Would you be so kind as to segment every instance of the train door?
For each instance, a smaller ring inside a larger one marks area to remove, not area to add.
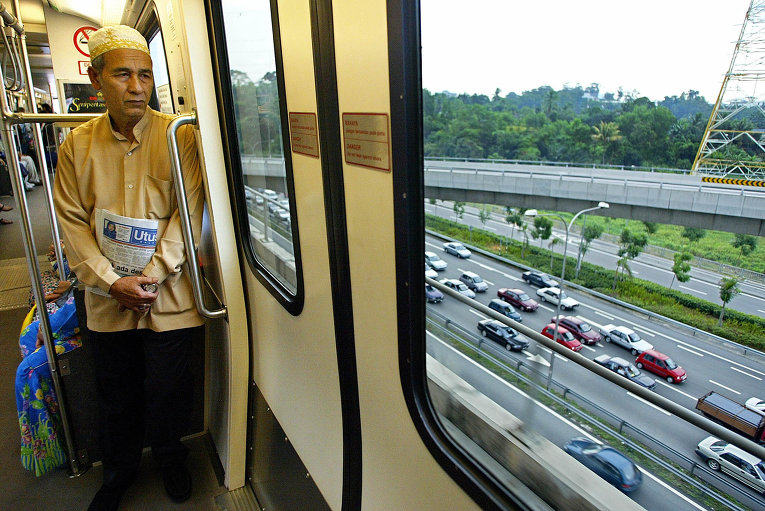
[[[153,107],[161,111],[184,115],[187,121],[195,124],[206,192],[206,199],[201,239],[194,241],[198,244],[197,257],[200,268],[198,287],[204,295],[201,301],[208,317],[205,335],[204,358],[204,427],[209,433],[215,447],[227,487],[235,489],[244,485],[244,464],[246,449],[246,435],[248,332],[245,313],[239,262],[234,234],[228,187],[224,168],[217,109],[213,100],[210,52],[205,39],[193,35],[206,32],[205,15],[200,2],[179,2],[171,0],[148,2],[126,21],[146,34],[154,62],[156,80]]]

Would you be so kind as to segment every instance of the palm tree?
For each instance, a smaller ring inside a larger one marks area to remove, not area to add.
[[[609,122],[601,121],[599,126],[594,126],[593,129],[595,133],[591,135],[592,139],[598,144],[602,146],[603,153],[602,154],[602,163],[605,163],[605,154],[608,147],[612,142],[615,142],[623,138],[619,131],[618,125],[614,122]]]

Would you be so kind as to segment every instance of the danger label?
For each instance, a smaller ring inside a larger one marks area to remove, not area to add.
[[[370,168],[390,172],[389,144],[388,115],[383,113],[343,113],[342,117],[344,140],[344,153],[346,163]]]

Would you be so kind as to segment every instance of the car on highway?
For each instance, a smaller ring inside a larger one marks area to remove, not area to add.
[[[464,245],[458,242],[448,242],[443,244],[443,248],[445,252],[449,254],[454,255],[460,258],[469,258],[472,254]]]
[[[562,345],[576,352],[581,351],[582,345],[565,327],[559,326],[558,329],[557,342]],[[555,340],[555,334],[554,336],[556,326],[554,323],[550,323],[541,330],[542,335],[554,340]]]
[[[571,439],[564,447],[564,450],[589,469],[624,493],[630,493],[638,489],[642,482],[642,474],[635,463],[631,459],[612,447],[594,442],[584,436]]]
[[[745,407],[760,414],[765,415],[765,400],[755,397],[751,397],[745,401]]]
[[[525,339],[521,338],[516,330],[498,321],[490,319],[480,320],[477,327],[482,336],[487,337],[499,343],[509,351],[520,351],[529,347],[529,342]]]
[[[640,385],[649,389],[655,389],[656,383],[654,379],[642,373],[635,365],[624,359],[617,357],[611,357],[605,354],[595,357],[594,361],[612,371]]]
[[[465,284],[458,280],[454,279],[442,279],[439,283],[443,284],[452,289],[469,298],[475,298],[475,293],[466,286]]]
[[[522,278],[527,284],[538,287],[542,288],[551,287],[558,287],[559,283],[553,279],[547,274],[536,270],[535,270],[531,270],[522,273]]]
[[[433,269],[437,271],[444,271],[447,267],[447,263],[441,259],[440,259],[438,255],[433,252],[425,251],[425,262]]]
[[[560,299],[560,307],[565,310],[572,310],[580,305],[578,301],[570,297],[563,291],[559,288],[553,287],[549,287],[545,288],[537,289],[537,295],[547,302],[557,305],[558,300]]]
[[[426,261],[425,266],[425,276],[434,279],[438,278],[438,274]]]
[[[686,371],[678,365],[667,355],[654,350],[647,350],[636,357],[635,364],[638,369],[644,369],[660,376],[665,379],[668,383],[681,383],[686,380],[687,376]]]
[[[514,288],[500,288],[497,293],[498,297],[507,302],[524,311],[529,312],[535,311],[539,306],[537,302],[529,297],[524,291]]]
[[[710,435],[697,444],[695,451],[705,462],[710,469],[723,472],[737,479],[761,493],[765,493],[765,463],[755,456],[735,446]]]
[[[444,296],[442,292],[431,285],[426,283],[425,288],[426,299],[428,303],[439,303],[443,300]]]
[[[458,279],[462,282],[475,292],[484,292],[488,289],[488,285],[478,274],[469,271],[465,271]]]
[[[522,318],[521,314],[516,311],[512,305],[502,300],[495,298],[490,301],[488,305],[489,308],[514,320],[518,322],[522,322]]]
[[[559,320],[559,324],[569,330],[578,340],[584,344],[591,345],[595,344],[601,340],[602,336],[585,320],[576,316],[561,316]],[[556,318],[552,317],[551,323],[555,323]]]
[[[636,332],[629,328],[622,326],[617,326],[609,324],[601,327],[600,332],[606,342],[612,342],[626,349],[630,350],[633,355],[637,355],[647,350],[655,348],[651,344],[641,338]]]

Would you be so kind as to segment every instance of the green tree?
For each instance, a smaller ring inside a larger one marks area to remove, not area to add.
[[[549,245],[551,253],[550,268],[553,269],[553,264],[555,252],[555,246],[562,243],[562,242],[559,237],[552,236]]]
[[[739,264],[742,257],[746,257],[756,249],[758,240],[755,236],[743,234],[735,234],[735,238],[733,242],[732,241],[732,246],[739,249],[739,256],[737,264]]]
[[[535,239],[540,239],[540,248],[542,245],[542,241],[549,239],[552,233],[552,228],[553,222],[549,218],[542,216],[536,216],[533,223],[534,227],[530,235]]]
[[[600,151],[602,156],[601,163],[605,163],[606,154],[609,148],[613,143],[617,142],[623,138],[620,133],[619,126],[614,122],[601,121],[598,126],[593,127],[594,132],[591,136],[594,141],[600,146]]]
[[[455,220],[459,220],[463,218],[465,209],[465,202],[455,201],[453,204],[453,210],[455,214]]]
[[[691,254],[687,252],[679,252],[674,254],[673,279],[670,285],[670,290],[676,278],[681,283],[683,283],[690,280],[691,265],[687,263],[693,258]]]
[[[644,233],[634,233],[628,229],[624,229],[620,237],[618,254],[620,258],[617,262],[617,266],[612,287],[615,289],[617,281],[625,275],[632,276],[632,272],[630,267],[629,262],[638,256],[647,244],[647,235]]]
[[[575,277],[578,278],[581,266],[581,263],[592,242],[603,234],[605,228],[600,224],[591,225],[586,225],[582,234],[582,239],[579,246],[579,252],[575,274]]]
[[[701,228],[685,227],[682,232],[681,236],[689,241],[689,245],[697,242],[701,239],[706,235],[706,230]]]
[[[491,215],[491,214],[485,204],[481,210],[479,210],[479,218],[483,226],[484,225],[485,226]]]
[[[659,224],[657,222],[643,221],[642,222],[645,227],[648,234],[654,234],[657,232]]]
[[[720,287],[719,295],[722,302],[722,307],[718,321],[718,326],[722,326],[725,312],[726,305],[741,291],[738,285],[738,279],[731,277],[723,277],[719,283]]]
[[[512,226],[511,235],[511,239],[514,235],[514,231],[516,227],[520,229],[520,227],[524,224],[523,215],[526,210],[524,209],[516,209],[509,206],[505,207],[506,216],[505,218],[506,222]]]

